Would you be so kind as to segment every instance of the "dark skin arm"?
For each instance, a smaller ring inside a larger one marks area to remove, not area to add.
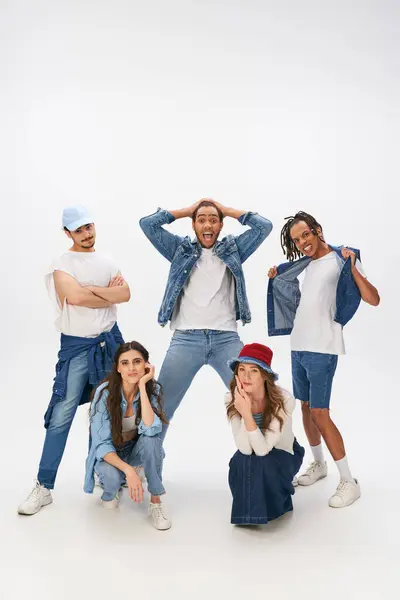
[[[373,306],[378,306],[380,302],[380,297],[377,289],[360,273],[356,267],[356,256],[354,252],[347,248],[342,248],[342,256],[346,259],[350,257],[351,261],[351,268],[353,277],[356,284],[360,292],[362,300]]]

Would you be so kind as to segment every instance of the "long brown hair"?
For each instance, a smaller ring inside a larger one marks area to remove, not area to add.
[[[112,369],[109,374],[100,385],[108,382],[105,388],[108,392],[107,403],[107,408],[110,418],[112,439],[115,446],[119,446],[123,445],[122,426],[121,395],[122,379],[120,374],[117,369],[121,355],[131,350],[138,351],[142,356],[145,362],[149,363],[149,353],[139,342],[133,341],[132,342],[121,344],[115,354]],[[162,386],[154,378],[146,383],[146,391],[149,399],[156,397],[156,405],[152,407],[155,414],[158,415],[162,422],[166,424],[169,423],[162,408]],[[135,422],[138,427],[141,419],[141,404],[139,400],[135,418]],[[90,411],[92,418],[97,409],[98,399],[96,405],[91,407]],[[91,401],[93,403],[94,396],[97,388],[93,390]]]
[[[261,368],[257,367],[264,377],[264,384],[266,400],[266,404],[264,412],[262,429],[266,431],[269,429],[272,419],[276,418],[280,425],[280,430],[282,430],[284,420],[282,416],[282,412],[286,413],[283,394],[275,382],[274,376]],[[241,417],[234,404],[234,394],[237,386],[235,377],[238,373],[239,361],[236,365],[234,372],[234,376],[230,383],[230,390],[232,398],[227,407],[227,416],[230,421],[235,416]]]

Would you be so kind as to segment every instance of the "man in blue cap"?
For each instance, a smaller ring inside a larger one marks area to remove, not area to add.
[[[35,486],[27,498],[18,508],[19,514],[32,515],[53,501],[51,494],[65,447],[70,428],[78,406],[89,401],[91,391],[105,376],[111,368],[115,350],[123,340],[117,324],[117,304],[129,301],[130,297],[129,287],[112,259],[95,251],[96,232],[93,219],[83,206],[73,206],[64,209],[62,221],[63,229],[72,242],[72,247],[53,263],[46,276],[46,283],[49,295],[57,313],[56,326],[61,334],[61,343],[51,399],[45,417],[46,435]]]

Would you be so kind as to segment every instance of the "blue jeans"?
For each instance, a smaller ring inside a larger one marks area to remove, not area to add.
[[[219,375],[228,388],[234,372],[228,367],[228,360],[238,356],[243,346],[237,332],[212,330],[176,330],[173,336],[162,366],[158,380],[163,388],[163,396],[164,408],[167,418],[171,420],[197,372],[205,365],[210,365]],[[163,425],[162,439],[167,433],[167,426]]]
[[[46,431],[46,435],[38,472],[37,479],[42,485],[48,489],[53,489],[57,473],[64,451],[71,425],[73,420],[83,392],[89,377],[88,366],[88,351],[85,351],[71,359],[68,374],[66,395],[64,399],[56,404],[53,409],[49,425]]]
[[[303,351],[291,351],[293,392],[295,398],[308,403],[310,408],[328,409],[330,405],[330,401],[333,379],[336,370],[338,359],[337,355]]]
[[[134,467],[143,465],[145,474],[147,480],[149,493],[154,496],[159,496],[166,493],[162,483],[162,466],[164,453],[160,436],[147,436],[142,434],[135,440],[127,442],[117,451],[118,456],[125,462]],[[103,488],[102,500],[109,501],[115,497],[125,479],[124,473],[117,468],[102,460],[96,462],[95,469],[99,476],[100,482]]]

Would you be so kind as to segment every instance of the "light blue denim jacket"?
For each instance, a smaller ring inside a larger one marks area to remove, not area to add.
[[[105,382],[98,387],[96,391],[91,405],[90,416],[90,443],[88,456],[86,460],[86,469],[84,487],[84,491],[88,493],[92,493],[94,488],[94,469],[96,461],[102,460],[104,456],[110,452],[116,452],[112,439],[109,411],[107,409],[107,398],[109,394],[106,388],[109,383]],[[152,425],[146,426],[141,420],[138,426],[138,435],[156,436],[162,431],[162,422],[158,415],[154,414],[154,419]],[[124,416],[127,406],[127,402],[121,388],[121,406],[122,416]],[[139,399],[139,394],[138,392],[133,403],[133,410],[136,415]],[[151,399],[151,404],[156,407],[157,399],[153,396]]]
[[[159,209],[156,213],[145,217],[140,220],[140,225],[146,236],[157,250],[171,263],[169,274],[164,295],[158,316],[159,325],[165,326],[171,317],[177,300],[191,271],[201,254],[202,248],[198,241],[176,235],[164,229],[163,225],[171,223],[175,220],[174,215],[163,209]],[[251,315],[247,297],[244,275],[242,265],[255,251],[272,231],[272,222],[254,212],[247,212],[238,219],[242,225],[246,225],[251,228],[238,236],[229,235],[216,242],[214,249],[215,254],[222,260],[232,273],[236,286],[236,320],[241,320],[243,324],[251,322]]]
[[[311,258],[305,256],[296,261],[283,263],[277,267],[278,275],[274,278],[269,280],[267,294],[267,323],[269,336],[286,335],[290,334],[293,328],[296,312],[301,298],[298,276],[307,266],[311,262]],[[330,245],[331,249],[336,252],[342,266],[336,292],[336,312],[334,320],[343,326],[353,317],[359,306],[361,299],[361,295],[352,275],[351,268],[351,259],[344,259],[341,253],[343,246],[337,247]],[[355,253],[360,261],[360,251],[346,246]]]

